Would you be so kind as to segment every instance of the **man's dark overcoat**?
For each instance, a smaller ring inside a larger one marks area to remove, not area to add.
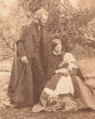
[[[34,70],[38,69],[41,69],[39,68],[35,68],[37,63],[36,62],[36,58],[38,61],[40,60],[39,55],[39,45],[40,35],[41,35],[38,30],[38,26],[36,22],[32,22],[31,24],[26,25],[22,27],[20,34],[18,38],[18,41],[16,42],[17,48],[16,54],[13,62],[12,71],[10,79],[10,83],[8,89],[8,94],[10,98],[12,103],[16,104],[18,106],[26,106],[30,105],[33,106],[33,98],[34,94],[33,88],[34,90],[33,84],[34,82],[39,83],[37,82],[42,82],[43,76],[39,74],[37,74],[38,72],[38,70],[37,71],[34,71],[36,76],[37,81],[33,81],[32,72],[32,67],[34,67]],[[45,57],[47,60],[47,41],[45,33],[44,35],[44,44],[42,45],[45,45],[43,50],[44,50]],[[29,62],[29,64],[27,65],[22,62],[21,59],[22,56],[26,56]],[[34,63],[33,61],[34,59]],[[35,67],[34,65],[35,63]]]

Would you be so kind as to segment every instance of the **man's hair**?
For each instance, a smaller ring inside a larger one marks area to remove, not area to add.
[[[36,16],[39,20],[40,19],[44,16],[48,16],[48,12],[43,8],[40,8],[40,9],[36,11]]]

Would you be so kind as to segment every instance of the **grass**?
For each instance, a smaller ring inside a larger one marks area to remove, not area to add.
[[[7,98],[7,89],[9,82],[11,71],[10,73],[11,69],[11,65],[9,61],[1,63],[0,64],[0,72],[1,70],[0,75],[0,119],[95,119],[95,111],[93,110],[79,110],[78,112],[72,113],[68,112],[70,113],[62,112],[50,113],[44,112],[36,113],[32,113],[32,108],[30,107],[22,108],[16,109],[18,108],[7,107],[3,105],[3,100],[4,102]],[[95,77],[95,58],[91,59],[85,59],[81,61],[78,61],[79,64],[85,72],[86,73],[91,76],[94,75]]]

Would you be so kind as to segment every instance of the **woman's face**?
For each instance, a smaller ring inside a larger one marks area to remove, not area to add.
[[[62,49],[62,46],[63,45],[59,44],[54,48],[54,52],[57,52],[55,53],[60,54]]]

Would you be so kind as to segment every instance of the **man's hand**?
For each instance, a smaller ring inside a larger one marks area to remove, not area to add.
[[[28,65],[29,63],[29,62],[26,56],[23,56],[21,59],[22,62]]]

